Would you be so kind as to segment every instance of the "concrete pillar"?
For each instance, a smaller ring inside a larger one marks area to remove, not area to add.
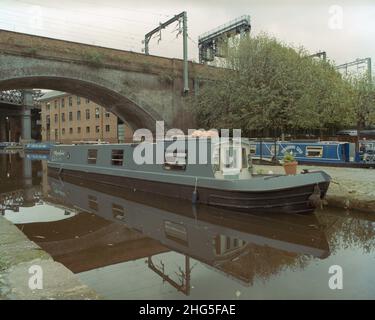
[[[23,90],[24,97],[23,102],[24,106],[23,107],[22,130],[22,139],[25,140],[31,140],[31,109],[30,109],[33,105],[33,91],[31,90]]]
[[[25,106],[23,111],[22,126],[22,139],[25,140],[31,140],[31,110],[26,107]]]

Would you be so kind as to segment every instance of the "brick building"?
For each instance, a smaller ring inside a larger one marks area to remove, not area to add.
[[[41,128],[43,141],[54,141],[62,143],[71,143],[77,141],[94,141],[98,140],[113,143],[121,142],[131,139],[132,135],[129,128],[113,114],[105,110],[105,108],[85,98],[59,91],[49,91],[40,98],[41,106]]]

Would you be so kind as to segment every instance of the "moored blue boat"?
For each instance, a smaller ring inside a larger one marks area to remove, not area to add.
[[[26,143],[24,147],[25,151],[28,152],[48,152],[48,154],[50,150],[54,144],[55,143],[47,142],[35,142],[33,143]]]
[[[301,141],[296,142],[282,141],[272,142],[274,141],[251,141],[251,150],[253,159],[261,159],[270,160],[275,157],[278,160],[282,160],[286,153],[291,153],[299,163],[312,163],[325,165],[328,164],[351,164],[370,163],[375,161],[368,157],[360,157],[356,152],[354,143],[334,141],[321,141],[317,142]],[[371,153],[372,149],[375,145],[370,142],[366,142],[366,153]],[[368,159],[366,161],[362,159]]]

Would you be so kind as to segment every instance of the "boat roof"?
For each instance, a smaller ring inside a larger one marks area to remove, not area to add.
[[[90,146],[99,146],[103,145],[108,146],[121,146],[119,145],[133,146],[137,144],[140,144],[142,142],[134,142],[114,143],[100,142],[90,141],[84,142],[86,141],[79,141],[75,142],[71,144],[63,144],[55,145],[59,147],[64,146],[83,146],[81,145]],[[210,138],[212,137],[195,137],[187,136],[183,138],[186,140],[199,140],[202,138],[208,138],[207,141],[212,139]],[[152,144],[155,144],[162,141],[168,142],[177,141],[172,138],[168,139],[156,139],[158,140],[152,142]],[[248,144],[251,142],[246,138],[241,138],[241,144]],[[228,140],[220,140],[220,138],[216,138],[218,139],[217,144],[229,143],[228,142]],[[229,137],[229,141],[233,141],[233,139]]]

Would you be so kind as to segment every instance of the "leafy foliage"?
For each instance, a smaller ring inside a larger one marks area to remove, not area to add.
[[[219,80],[206,82],[201,89],[199,96],[194,98],[193,106],[200,126],[207,128],[241,128],[243,136],[249,135],[252,130],[261,130],[268,128],[282,132],[293,130],[318,129],[322,131],[327,130],[335,130],[355,125],[359,115],[365,113],[367,122],[374,121],[374,101],[367,95],[368,91],[363,91],[362,82],[358,83],[344,79],[330,62],[309,58],[307,52],[302,48],[295,49],[280,42],[264,34],[251,38],[245,38],[229,49],[228,57],[222,65],[226,69]],[[373,89],[367,88],[373,93]]]
[[[295,157],[293,156],[294,155],[288,152],[285,152],[283,159],[283,162],[286,163],[290,163],[295,161]]]
[[[82,59],[89,65],[96,68],[99,68],[104,66],[104,63],[102,54],[94,50],[87,50],[89,51],[85,51],[82,55]]]

